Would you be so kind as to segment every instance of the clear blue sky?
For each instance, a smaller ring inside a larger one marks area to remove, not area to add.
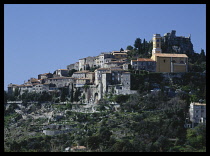
[[[57,69],[66,69],[67,65],[77,62],[81,58],[89,56],[96,56],[103,52],[108,52],[116,50],[120,50],[121,47],[125,49],[129,45],[133,45],[136,38],[146,39],[148,41],[152,39],[153,34],[158,33],[162,36],[166,33],[176,29],[176,35],[188,37],[191,33],[191,40],[194,46],[194,51],[200,53],[202,47],[206,53],[206,4],[4,4],[4,89],[7,90],[8,83],[20,84],[32,77],[37,78],[38,74],[49,72],[53,73]]]

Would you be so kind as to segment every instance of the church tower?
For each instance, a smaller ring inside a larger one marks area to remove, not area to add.
[[[153,37],[153,45],[152,54],[158,53],[162,53],[161,46],[161,38],[160,34],[154,34]]]

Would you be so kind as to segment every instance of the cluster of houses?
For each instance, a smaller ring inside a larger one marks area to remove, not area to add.
[[[185,54],[162,53],[161,44],[161,38],[160,34],[153,34],[153,45],[152,54],[151,58],[138,58],[135,60],[128,61],[127,54],[129,50],[120,51],[104,52],[97,56],[93,57],[90,56],[85,58],[79,59],[79,62],[74,63],[67,66],[67,69],[57,69],[54,74],[50,73],[39,74],[37,78],[31,78],[27,81],[20,85],[10,83],[8,86],[8,94],[12,94],[16,88],[19,89],[21,96],[25,91],[32,92],[41,93],[45,91],[50,93],[53,92],[60,92],[59,88],[67,87],[71,93],[78,89],[81,93],[81,95],[84,95],[83,103],[97,104],[103,97],[109,93],[116,94],[133,94],[138,91],[130,89],[131,83],[130,73],[128,69],[129,65],[135,70],[144,70],[150,72],[182,73],[188,71],[188,56]],[[185,127],[194,127],[197,123],[206,123],[206,104],[192,103],[190,106],[190,119],[186,122]],[[69,78],[69,71],[72,71],[74,69],[75,72]]]
[[[70,91],[79,90],[86,96],[83,102],[88,103],[96,103],[106,94],[111,92],[114,94],[133,94],[137,92],[130,89],[131,84],[130,73],[128,69],[129,65],[136,70],[144,70],[150,72],[188,72],[188,58],[186,54],[180,54],[162,53],[161,46],[161,38],[160,34],[153,34],[153,47],[152,54],[151,58],[138,58],[135,60],[128,61],[127,54],[129,50],[107,52],[103,52],[99,55],[95,57],[90,56],[85,58],[79,59],[79,62],[74,63],[67,66],[67,69],[57,69],[54,74],[50,73],[39,74],[37,78],[30,78],[28,81],[21,85],[9,84],[8,87],[8,92],[9,94],[15,91],[17,87],[20,91],[21,96],[25,91],[32,92],[41,93],[45,91],[50,92],[54,92],[59,91],[59,88],[68,87]],[[73,70],[74,68],[75,72],[69,78],[69,71]],[[83,87],[86,86],[86,89]]]

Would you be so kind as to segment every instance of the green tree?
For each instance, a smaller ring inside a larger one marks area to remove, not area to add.
[[[201,148],[206,146],[206,126],[204,124],[200,124],[193,129],[187,129],[186,139],[186,143],[191,146],[197,149]]]
[[[138,51],[139,55],[141,52],[141,47],[142,49],[141,40],[140,38],[136,38],[135,43],[134,41],[134,46]]]
[[[87,143],[88,148],[92,149],[90,150],[95,150],[99,148],[99,145],[101,142],[100,136],[92,136],[88,137],[86,141]]]
[[[69,91],[67,86],[67,88],[63,87],[61,89],[61,99],[60,97],[61,102],[67,101],[66,100],[66,96],[67,98]]]
[[[78,102],[79,100],[79,98],[80,94],[81,94],[79,89],[77,87],[76,90],[74,93],[74,99],[73,97],[74,101]]]
[[[126,49],[129,50],[133,50],[133,46],[129,45],[128,45]]]

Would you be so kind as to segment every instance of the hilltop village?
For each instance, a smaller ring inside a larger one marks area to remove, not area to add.
[[[160,34],[154,34],[152,39],[153,45],[152,54],[151,58],[138,58],[135,60],[128,60],[127,54],[129,50],[107,52],[103,52],[99,55],[95,57],[90,56],[85,58],[79,59],[79,61],[73,64],[68,65],[66,69],[57,69],[53,74],[49,73],[39,74],[37,78],[30,78],[28,81],[21,85],[11,84],[8,85],[8,94],[12,94],[15,90],[15,87],[19,89],[21,96],[25,91],[32,92],[41,93],[45,91],[50,93],[55,92],[59,92],[59,88],[68,88],[70,96],[78,90],[81,94],[79,95],[84,95],[83,103],[92,103],[97,104],[99,100],[103,98],[104,95],[111,92],[117,95],[121,94],[125,95],[128,94],[132,94],[136,93],[136,90],[131,90],[131,74],[128,69],[143,70],[149,72],[167,72],[171,73],[188,72],[188,57],[186,54],[162,53],[161,44],[161,38]],[[175,37],[175,30],[170,33],[164,34],[164,38],[169,37]],[[189,40],[190,37],[183,37],[181,38]]]
[[[51,73],[44,73],[37,75],[37,78],[32,78],[20,85],[14,84],[8,84],[8,92],[4,91],[4,150],[8,152],[102,152],[206,152],[206,69],[205,65],[206,61],[204,50],[199,54],[194,52],[190,37],[178,36],[175,35],[176,31],[172,29],[171,33],[166,33],[162,38],[160,34],[154,34],[150,42],[143,41],[140,48],[141,41],[137,38],[134,44],[135,50],[132,46],[128,46],[125,51],[121,48],[119,51],[103,52],[96,56],[91,56],[79,59],[78,62],[69,65],[64,69],[58,69]]]

